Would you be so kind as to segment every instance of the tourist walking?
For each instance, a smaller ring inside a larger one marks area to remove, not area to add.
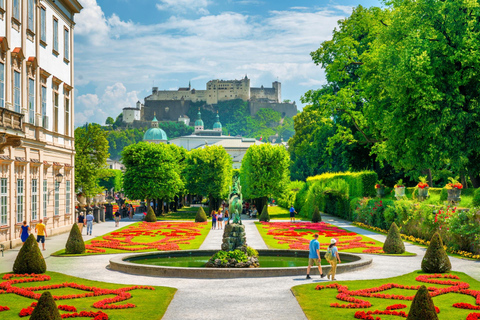
[[[23,221],[23,225],[22,226],[21,225],[20,236],[22,243],[25,243],[29,235],[30,230],[31,230],[29,226],[28,226],[26,221]]]
[[[120,218],[121,220],[121,215],[119,211],[116,211],[114,217],[115,223],[115,227],[118,227],[119,226]]]
[[[290,219],[293,224],[295,221],[295,216],[296,212],[293,205],[292,204],[289,210],[290,214]]]
[[[216,229],[217,218],[215,210],[212,210],[211,214],[212,218],[212,229]]]
[[[94,218],[94,217],[91,211],[87,214],[86,218],[87,226],[87,235],[92,235],[93,222]]]
[[[45,250],[45,239],[47,236],[46,227],[43,223],[43,221],[44,220],[40,219],[38,224],[35,227],[35,228],[37,235],[37,243],[42,243],[42,248],[44,252]]]
[[[77,224],[79,228],[80,232],[81,235],[82,233],[85,221],[85,216],[84,218],[83,212],[80,212],[78,217],[77,220]]]
[[[223,229],[223,213],[220,208],[219,212],[218,210],[217,219],[217,225],[219,229]]]
[[[307,269],[307,274],[306,279],[311,279],[310,274],[310,270],[312,265],[317,265],[321,278],[325,277],[322,270],[321,263],[321,258],[319,250],[320,246],[318,240],[318,234],[314,234],[314,239],[311,240],[309,246],[309,261]]]
[[[229,224],[229,213],[227,209],[225,212],[224,219],[224,223],[225,225]]]
[[[331,268],[327,275],[328,279],[335,280],[336,269],[337,265],[337,260],[338,258],[338,263],[342,263],[338,252],[338,248],[336,246],[336,239],[332,238],[329,247],[325,256],[326,260],[330,263],[331,267]]]

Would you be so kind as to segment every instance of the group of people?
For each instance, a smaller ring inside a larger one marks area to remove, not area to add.
[[[92,211],[89,211],[85,217],[81,211],[77,219],[78,223],[77,223],[81,234],[82,234],[83,228],[85,225],[86,223],[87,229],[87,235],[92,235],[92,233],[94,217],[92,213]]]
[[[35,226],[35,231],[37,235],[37,243],[42,243],[42,250],[45,250],[45,238],[47,237],[47,233],[45,224],[43,224],[43,220],[41,218],[38,223]],[[25,243],[30,234],[31,230],[30,226],[28,224],[27,226],[27,221],[23,221],[23,223],[20,229],[20,236],[22,243]]]
[[[218,210],[219,211],[212,210],[211,214],[212,220],[212,229],[223,229],[224,224],[226,225],[229,221],[230,218],[228,209],[223,213],[222,209]]]
[[[307,269],[307,274],[306,279],[311,279],[310,274],[311,267],[314,265],[317,265],[321,278],[328,277],[328,279],[335,280],[336,271],[337,263],[342,263],[336,245],[337,240],[332,237],[331,242],[325,254],[325,258],[331,266],[330,270],[327,275],[323,274],[321,263],[321,256],[319,251],[320,247],[318,240],[318,234],[314,234],[314,239],[311,240],[309,246],[309,261]]]

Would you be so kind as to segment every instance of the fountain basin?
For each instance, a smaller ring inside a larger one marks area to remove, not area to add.
[[[216,250],[186,250],[184,251],[168,251],[149,253],[143,253],[117,257],[110,259],[109,269],[130,274],[163,277],[188,278],[234,278],[257,277],[269,277],[286,276],[305,275],[307,268],[307,259],[304,266],[290,267],[245,268],[217,268],[195,267],[180,267],[164,265],[150,265],[137,263],[133,262],[146,259],[169,258],[211,256],[217,252]],[[368,267],[371,263],[372,259],[362,255],[358,255],[351,253],[340,253],[342,263],[337,265],[337,274],[353,271]],[[260,256],[277,257],[288,261],[291,258],[308,258],[308,250],[257,250]],[[330,270],[330,265],[322,265],[323,272],[326,273]],[[311,272],[312,275],[318,274],[318,268],[314,267]],[[321,252],[322,259],[325,253]]]

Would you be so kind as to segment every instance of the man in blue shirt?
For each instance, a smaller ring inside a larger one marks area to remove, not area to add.
[[[318,234],[314,234],[314,239],[311,240],[309,246],[309,261],[307,269],[307,274],[306,279],[311,279],[310,274],[310,270],[312,265],[316,264],[318,267],[319,272],[322,278],[326,277],[323,273],[321,265],[320,253],[319,250],[320,246],[318,240]]]
[[[94,218],[94,217],[91,211],[87,214],[86,218],[87,224],[87,235],[92,235],[93,222]]]
[[[296,212],[293,205],[291,205],[291,207],[289,211],[290,211],[290,219],[293,224],[295,221],[295,214]]]

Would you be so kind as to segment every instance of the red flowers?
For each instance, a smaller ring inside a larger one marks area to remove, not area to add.
[[[395,294],[386,294],[381,292],[393,289],[418,290],[421,286],[407,286],[399,284],[391,283],[384,284],[378,287],[369,288],[357,290],[349,290],[347,286],[336,283],[332,283],[328,285],[317,285],[315,290],[332,289],[337,289],[337,293],[336,299],[346,302],[346,304],[334,303],[329,304],[331,307],[342,308],[369,308],[373,305],[369,301],[356,298],[356,296],[363,297],[404,300],[413,300],[414,296],[407,296]],[[476,306],[468,303],[459,302],[452,305],[457,308],[472,310],[480,310],[480,291],[470,290],[468,283],[460,281],[458,276],[450,274],[429,274],[417,276],[415,280],[420,282],[443,285],[439,288],[431,286],[427,288],[431,297],[435,297],[443,294],[454,293],[462,294],[471,296],[476,299]],[[395,304],[387,307],[386,310],[380,310],[356,311],[355,318],[359,319],[376,320],[375,315],[392,315],[405,317],[409,316],[403,311],[395,311],[395,310],[407,308],[406,304]],[[480,313],[470,313],[467,318],[469,320],[476,320],[480,319]],[[439,307],[435,307],[436,312],[440,313]]]
[[[312,236],[314,232],[324,236],[329,239],[336,238],[337,242],[336,244],[339,250],[346,250],[356,248],[366,248],[362,251],[365,253],[379,253],[383,252],[382,247],[376,246],[374,241],[369,241],[363,240],[362,236],[355,233],[344,230],[323,222],[317,223],[308,223],[272,222],[268,223],[262,222],[262,227],[268,230],[267,235],[273,236],[274,239],[278,240],[278,244],[288,244],[290,249],[308,250],[309,242],[312,238],[303,238],[307,235]],[[326,250],[330,242],[328,239],[328,242],[322,243],[320,241],[320,249]]]
[[[149,223],[143,222],[121,230],[105,235],[102,240],[93,240],[85,245],[87,253],[102,253],[106,251],[104,248],[114,249],[128,251],[154,250],[165,251],[180,250],[179,244],[188,244],[197,236],[201,235],[201,230],[207,223],[181,222],[163,222]],[[156,239],[147,242],[134,241],[136,237],[140,237],[149,236]]]
[[[429,186],[428,184],[423,182],[419,182],[417,185],[417,187],[421,189],[428,188]]]

